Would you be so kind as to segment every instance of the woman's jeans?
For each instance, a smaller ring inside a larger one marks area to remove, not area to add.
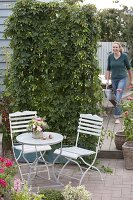
[[[115,109],[114,114],[115,118],[119,118],[121,114],[121,106],[120,106],[123,93],[126,86],[127,80],[127,76],[126,78],[120,79],[118,79],[112,80],[112,87],[114,92],[116,105],[115,104]]]

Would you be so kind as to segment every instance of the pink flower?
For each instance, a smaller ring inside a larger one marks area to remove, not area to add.
[[[37,119],[36,117],[36,121],[42,121],[42,120],[39,116]]]
[[[18,192],[21,191],[21,183],[20,179],[16,178],[14,180],[14,190]]]
[[[0,174],[4,173],[4,168],[0,168]]]
[[[4,162],[6,160],[2,157],[0,157],[0,162]]]
[[[128,97],[127,100],[133,100],[133,97]]]
[[[13,162],[9,159],[6,159],[5,162],[6,167],[10,167],[13,166]]]
[[[133,88],[133,85],[131,85],[127,87],[130,89]]]
[[[6,187],[7,186],[7,182],[3,179],[0,179],[0,185],[3,185],[1,186]]]
[[[124,114],[126,115],[124,116],[129,116],[127,115],[129,114],[127,110]]]

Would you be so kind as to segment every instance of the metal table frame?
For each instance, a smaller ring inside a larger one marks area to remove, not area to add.
[[[36,139],[32,138],[32,133],[25,133],[21,134],[16,137],[17,142],[23,145],[24,148],[24,145],[28,145],[35,146],[35,149],[38,147],[36,146],[49,145],[61,144],[61,148],[62,150],[62,146],[63,136],[61,134],[52,132],[44,132],[43,134],[45,135],[46,139]],[[52,169],[54,177],[54,182],[59,183],[59,181],[56,177],[54,169],[55,160],[57,160],[57,158],[56,157],[53,163],[47,163],[47,161],[43,158],[44,154],[38,156],[37,150],[36,153],[36,160],[35,158],[34,162],[30,163],[25,156],[24,152],[22,150],[22,156],[26,161],[29,167],[28,181],[28,185],[30,185],[31,179],[31,174],[34,173],[35,173],[35,176],[39,176],[38,173],[38,164],[40,160],[45,164],[46,169],[48,173],[48,180],[52,180],[51,179],[49,171],[49,166],[52,166]],[[53,136],[52,137],[50,140],[49,135]],[[35,170],[33,173],[32,170]],[[59,157],[58,155],[57,157]],[[42,178],[44,178],[43,176]],[[60,184],[61,186],[61,183]]]

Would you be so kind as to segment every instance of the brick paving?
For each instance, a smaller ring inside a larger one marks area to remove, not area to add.
[[[100,161],[98,162],[99,170],[103,165],[105,168],[109,167],[113,171],[112,173],[102,172],[103,178],[105,180],[101,180],[100,176],[99,175],[96,171],[89,171],[83,180],[82,184],[85,185],[86,189],[91,192],[92,196],[92,200],[133,200],[133,170],[126,170],[124,166],[124,160],[122,159],[97,159]],[[68,167],[64,170],[64,174],[61,176],[60,180],[61,182],[64,186],[57,186],[53,187],[53,182],[48,181],[48,180],[37,177],[33,178],[31,182],[32,187],[32,191],[37,191],[39,186],[40,189],[46,188],[48,186],[51,188],[60,189],[61,191],[67,183],[71,182],[72,186],[76,186],[78,185],[78,181],[69,177],[64,176],[68,174],[70,175],[70,176],[74,174],[76,177],[80,177],[80,174],[78,170],[76,165],[68,165]],[[56,170],[60,169],[61,165],[62,164],[56,164]],[[46,173],[45,171],[45,178],[47,178]],[[49,171],[52,173],[52,170]],[[54,185],[56,185],[55,182]],[[52,175],[51,176],[53,179]]]

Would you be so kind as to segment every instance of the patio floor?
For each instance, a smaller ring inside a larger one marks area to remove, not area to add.
[[[111,173],[103,172],[102,173],[104,181],[101,180],[99,174],[95,171],[89,171],[83,180],[82,184],[85,185],[86,189],[91,192],[92,196],[92,200],[133,200],[133,170],[126,170],[124,166],[124,160],[122,159],[98,159],[99,163],[99,165],[98,163],[99,169],[105,168],[114,171]],[[80,174],[75,165],[68,165],[68,167],[64,170],[64,174],[60,179],[61,183],[65,185],[64,186],[57,186],[54,182],[55,187],[53,186],[53,182],[43,179],[39,177],[36,177],[31,181],[32,189],[34,192],[38,191],[38,186],[39,188],[40,189],[47,188],[47,185],[48,187],[57,189],[62,190],[67,183],[71,182],[72,186],[76,186],[78,185],[78,181],[67,177],[64,175],[69,175],[74,174],[78,178]],[[60,164],[56,164],[56,170],[60,169],[61,165]],[[45,172],[45,176],[47,179],[47,175]],[[52,170],[49,171],[52,172]]]
[[[98,158],[98,168],[102,170],[103,168],[105,169],[102,173],[104,179],[103,181],[101,180],[99,175],[96,171],[92,171],[88,172],[83,180],[82,184],[85,185],[86,189],[92,193],[92,200],[133,200],[133,170],[126,170],[124,164],[124,160],[119,158],[121,158],[118,153],[122,154],[122,151],[118,150],[115,148],[114,139],[111,138],[106,135],[105,134],[105,138],[100,153],[103,152],[102,157],[108,157],[115,158],[115,154],[118,154],[118,159]],[[77,166],[73,165],[68,165],[68,166],[64,171],[64,176],[61,176],[60,180],[63,185],[64,186],[59,186],[55,184],[54,183],[55,187],[53,186],[53,182],[37,177],[33,178],[31,182],[32,187],[32,191],[37,191],[39,186],[39,189],[47,188],[48,185],[48,187],[57,189],[62,190],[70,181],[73,187],[78,185],[78,181],[74,179],[71,179],[71,173],[77,177],[81,176],[77,168]],[[121,124],[117,124],[117,125],[114,124],[113,111],[113,106],[108,102],[107,101],[106,112],[107,116],[104,116],[104,126],[105,132],[108,130],[115,132],[116,131],[122,129],[122,118],[121,120]],[[56,168],[57,172],[61,167],[61,164],[56,164]],[[105,150],[109,154],[104,154]],[[65,175],[70,175],[70,177],[66,177]],[[112,173],[108,173],[111,171],[112,169]],[[52,170],[49,171],[52,173]],[[27,171],[25,167],[24,169]],[[46,172],[45,175],[47,175]]]

